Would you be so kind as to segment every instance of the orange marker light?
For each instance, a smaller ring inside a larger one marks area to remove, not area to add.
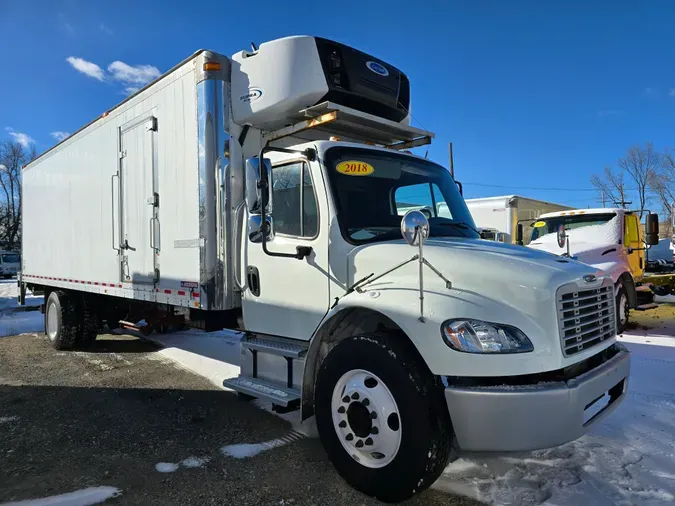
[[[212,70],[216,71],[221,69],[221,64],[218,62],[207,62],[203,64],[203,69],[204,71],[208,71]]]

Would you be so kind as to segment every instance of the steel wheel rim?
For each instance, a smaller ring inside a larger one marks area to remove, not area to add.
[[[58,330],[58,319],[57,315],[56,306],[54,303],[49,303],[47,310],[47,335],[50,340],[53,341],[55,340]]]
[[[334,388],[331,405],[333,424],[340,443],[351,457],[362,465],[369,468],[382,468],[392,462],[398,453],[402,437],[401,417],[396,401],[385,383],[376,375],[361,369],[347,371],[337,382]]]

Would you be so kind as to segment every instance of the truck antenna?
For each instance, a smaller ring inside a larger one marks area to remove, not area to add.
[[[251,47],[253,52],[257,51],[257,48],[255,42],[251,42]]]

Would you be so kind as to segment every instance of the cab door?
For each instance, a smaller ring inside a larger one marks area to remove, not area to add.
[[[271,177],[272,200],[271,223],[272,232],[267,242],[268,250],[275,253],[296,253],[296,247],[311,247],[311,255],[301,260],[292,258],[268,255],[263,251],[260,234],[253,230],[258,228],[259,222],[247,231],[245,254],[246,261],[242,307],[245,324],[248,331],[304,340],[309,340],[330,307],[329,288],[329,226],[326,196],[318,163],[301,159],[273,161]]]
[[[640,228],[640,223],[636,214],[626,214],[624,218],[624,243],[631,271],[634,278],[640,278],[644,273],[644,245],[642,242],[642,234]]]

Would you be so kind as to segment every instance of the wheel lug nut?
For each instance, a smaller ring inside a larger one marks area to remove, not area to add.
[[[377,412],[373,411],[372,413],[371,411],[371,419],[377,419]]]
[[[346,412],[346,408],[345,410],[344,406],[340,406],[337,411],[338,413],[343,414]]]
[[[365,398],[366,399],[363,399],[362,403],[364,406],[368,406],[370,403],[369,399]]]
[[[376,427],[372,427],[370,431],[371,434],[376,435],[379,433],[379,429]]]
[[[373,445],[373,441],[372,438],[368,437],[365,441],[365,444],[369,446]]]
[[[357,448],[361,448],[365,445],[364,444],[362,440],[358,440],[355,445]]]
[[[353,393],[351,397],[353,400],[357,400],[359,399],[359,395],[356,391],[354,394]]]
[[[343,397],[342,401],[346,403],[349,403],[351,399],[350,398],[349,396],[344,396],[346,397]]]
[[[345,428],[347,425],[346,420],[345,422],[344,420],[340,422],[339,425],[340,428]]]
[[[352,441],[354,438],[353,433],[352,435],[351,433],[347,435],[345,439],[348,441]]]

